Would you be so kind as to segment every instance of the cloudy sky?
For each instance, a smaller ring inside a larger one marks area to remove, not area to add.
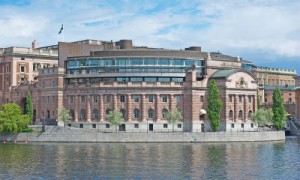
[[[112,40],[117,41],[121,39],[132,39],[135,45],[173,49],[183,49],[190,46],[201,46],[203,51],[214,52],[219,51],[224,54],[241,57],[255,63],[255,65],[290,69],[296,69],[300,75],[300,1],[296,0],[180,0],[83,0],[41,0],[35,1],[25,0],[21,1],[15,0],[0,0],[0,47],[19,46],[29,47],[35,38],[41,46],[57,44],[58,41],[63,41],[62,35],[57,35],[62,23],[64,26],[64,40],[68,42],[86,39]]]

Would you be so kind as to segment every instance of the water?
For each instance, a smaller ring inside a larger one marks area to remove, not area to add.
[[[300,137],[290,137],[284,142],[226,143],[133,143],[57,143],[45,143],[11,144],[0,145],[0,179],[290,179],[300,179]]]

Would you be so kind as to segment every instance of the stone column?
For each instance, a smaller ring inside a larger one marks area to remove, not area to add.
[[[104,100],[103,95],[100,94],[99,97],[99,109],[100,117],[100,121],[104,121],[104,112],[105,114],[104,109],[104,101],[103,103]]]
[[[117,94],[113,94],[113,110],[117,110],[118,109],[117,104],[118,103],[117,100]]]
[[[253,102],[253,113],[255,113],[257,109],[257,96],[255,95],[252,96]]]
[[[243,107],[244,114],[243,121],[246,122],[249,117],[247,117],[248,113],[247,114],[248,110],[248,96],[244,95],[244,109]]]
[[[87,99],[86,104],[86,120],[89,122],[91,122],[91,96],[89,95],[87,95],[86,98]]]
[[[78,95],[74,95],[74,121],[78,122],[78,118],[79,120],[78,115],[79,101],[79,96]]]
[[[131,94],[127,94],[127,120],[130,121],[131,121],[132,115],[132,111],[131,98]]]
[[[175,104],[174,94],[170,94],[169,97],[170,97],[169,100],[170,98],[169,104],[170,102],[169,109],[170,111],[175,108],[176,108],[176,102]]]
[[[234,95],[234,121],[236,122],[238,118],[238,95]]]
[[[159,94],[156,94],[156,102],[155,106],[156,104],[155,109],[156,121],[160,121],[161,119],[161,112],[162,114],[161,110],[160,105],[161,100],[160,102],[160,98]]]
[[[142,105],[141,103],[142,112],[141,110],[142,114],[142,121],[146,121],[147,119],[147,107],[146,109],[147,106],[146,105],[147,101],[146,103],[146,98],[145,94],[143,94],[141,95],[142,99],[142,103],[141,101]]]

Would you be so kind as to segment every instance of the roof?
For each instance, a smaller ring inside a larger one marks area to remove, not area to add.
[[[230,76],[232,74],[240,70],[238,69],[229,69],[227,70],[220,70],[214,73],[211,77],[212,78],[226,78]]]
[[[285,85],[281,86],[266,85],[264,87],[265,90],[273,90],[277,87],[281,90],[296,90],[297,86],[292,85],[286,86]],[[300,86],[298,87],[299,89],[300,87]]]

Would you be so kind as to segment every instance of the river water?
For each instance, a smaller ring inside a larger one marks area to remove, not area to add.
[[[15,144],[9,143],[0,145],[0,179],[91,179],[290,179],[300,179],[300,137],[288,137],[286,141],[274,142],[249,142],[227,143],[35,143],[29,142],[26,144],[19,143]]]

